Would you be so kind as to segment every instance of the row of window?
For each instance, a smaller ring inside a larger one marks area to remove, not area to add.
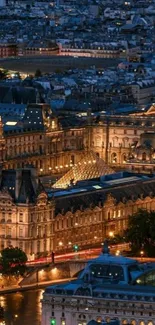
[[[17,142],[22,142],[36,140],[39,138],[40,140],[44,137],[41,135],[37,136],[37,137],[36,139],[36,135],[34,136],[27,136],[23,137],[11,138],[7,138],[7,144]]]
[[[101,213],[98,213],[94,215],[86,215],[81,217],[69,218],[65,219],[67,220],[57,220],[57,222],[55,224],[55,230],[58,230],[66,228],[79,227],[77,226],[91,223],[95,223],[103,221],[102,220],[102,218]]]

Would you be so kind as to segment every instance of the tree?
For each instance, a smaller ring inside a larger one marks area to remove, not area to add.
[[[6,70],[0,70],[0,80],[2,80],[6,79],[8,75],[8,71]]]
[[[26,269],[27,256],[24,251],[17,247],[9,247],[11,248],[6,248],[1,251],[1,258],[0,262],[2,271],[1,269],[2,274],[7,275],[22,275],[25,273]]]
[[[138,256],[142,253],[139,252],[143,251],[145,256],[154,257],[155,257],[155,211],[149,211],[141,209],[139,209],[136,213],[129,217],[129,221],[128,228],[125,232],[125,235],[126,241],[130,242],[131,248],[132,253]]]
[[[35,77],[41,77],[42,75],[41,70],[39,69],[37,69],[35,73]]]

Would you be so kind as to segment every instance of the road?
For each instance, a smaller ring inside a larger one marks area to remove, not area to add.
[[[66,252],[66,254],[63,250],[61,253],[57,254],[55,254],[55,262],[64,262],[66,261],[78,259],[79,260],[88,260],[99,256],[101,252],[101,247],[92,248],[89,248],[84,250],[80,250],[76,252]],[[27,265],[30,266],[35,266],[45,264],[47,264],[51,262],[51,256],[47,256],[49,257],[44,257],[30,261],[27,262]],[[128,248],[129,245],[125,243],[126,244],[111,245],[110,248],[111,253],[115,254],[116,252],[119,253],[124,250],[128,250],[129,246]]]
[[[39,69],[44,73],[50,73],[56,71],[62,71],[66,69],[74,68],[80,68],[84,69],[88,68],[92,66],[96,66],[98,68],[106,68],[114,66],[116,67],[120,61],[120,60],[115,59],[95,58],[81,57],[77,58],[70,56],[50,56],[43,57],[33,56],[31,57],[20,57],[14,58],[0,59],[0,68],[1,68],[13,71],[18,71],[21,73],[30,74],[34,74],[37,69]]]

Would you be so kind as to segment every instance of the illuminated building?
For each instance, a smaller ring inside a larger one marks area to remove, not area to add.
[[[140,208],[151,210],[155,210],[155,177],[140,174],[126,173],[115,173],[84,181],[80,181],[64,190],[60,189],[44,188],[40,182],[37,175],[36,169],[29,166],[23,169],[11,170],[2,170],[0,178],[0,221],[1,225],[0,234],[0,249],[10,246],[17,246],[23,249],[30,258],[48,254],[52,251],[66,251],[72,249],[76,250],[93,246],[102,243],[103,238],[111,237],[118,233],[121,234],[123,230],[127,228],[128,222],[128,217],[134,213]]]
[[[80,274],[76,280],[70,282],[47,287],[43,295],[42,304],[42,325],[47,325],[51,324],[60,325],[89,325],[93,320],[100,324],[104,321],[109,322],[113,319],[119,320],[121,325],[154,325],[155,321],[155,268],[153,266],[142,265],[135,260],[120,256],[114,256],[109,253],[107,243],[104,243],[103,251],[99,257],[88,262],[85,268]]]
[[[24,116],[22,120],[9,127],[4,126],[3,153],[3,167],[8,168],[23,168],[25,164],[32,164],[37,168],[40,175],[63,175],[73,166],[75,171],[77,163],[88,154],[87,159],[89,163],[89,153],[92,151],[105,161],[108,165],[115,168],[130,169],[140,171],[153,172],[155,167],[154,160],[154,154],[155,144],[151,141],[149,145],[147,139],[147,148],[141,148],[142,154],[136,156],[135,152],[139,150],[138,148],[143,142],[142,140],[148,132],[153,139],[155,120],[155,108],[154,104],[146,111],[142,111],[138,114],[101,116],[97,124],[90,115],[84,121],[76,117],[70,117],[64,118],[55,116],[48,104],[30,104],[27,108]],[[1,128],[1,138],[3,133]],[[149,153],[150,147],[151,143],[151,150]]]
[[[13,126],[11,121],[11,128],[7,127],[4,133],[6,148],[5,161],[4,166],[9,169],[13,168],[22,168],[27,164],[33,164],[38,170],[41,175],[65,173],[70,167],[70,165],[81,159],[84,151],[84,128],[80,126],[75,126],[71,127],[65,119],[65,118],[61,120],[54,116],[49,105],[45,104],[32,104],[27,107],[24,118]]]

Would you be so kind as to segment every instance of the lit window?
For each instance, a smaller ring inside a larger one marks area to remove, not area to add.
[[[66,321],[64,320],[62,320],[61,323],[61,325],[66,325]]]
[[[52,129],[56,128],[55,127],[55,121],[53,119],[52,124]]]

